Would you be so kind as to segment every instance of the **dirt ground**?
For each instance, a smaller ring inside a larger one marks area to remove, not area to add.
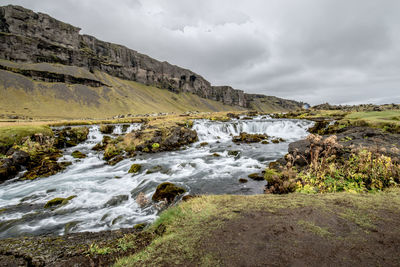
[[[237,219],[227,222],[222,228],[212,232],[211,237],[204,241],[205,248],[216,255],[222,266],[400,266],[400,236],[398,231],[392,231],[400,226],[400,213],[382,214],[382,216],[389,216],[390,220],[378,221],[376,228],[361,227],[355,223],[346,220],[333,214],[329,215],[312,207],[304,207],[296,210],[283,210],[276,213],[257,211],[259,212],[245,212]]]

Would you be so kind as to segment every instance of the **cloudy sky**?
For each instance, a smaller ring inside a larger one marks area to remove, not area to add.
[[[0,0],[0,4],[18,4],[36,11],[46,13],[58,19],[82,28],[81,33],[93,35],[102,40],[121,44],[162,61],[166,61],[190,69],[206,78],[214,85],[228,85],[252,93],[260,93],[309,102],[315,104],[326,102],[337,104],[372,103],[400,103],[400,0],[193,0],[65,0],[61,1],[47,0]]]

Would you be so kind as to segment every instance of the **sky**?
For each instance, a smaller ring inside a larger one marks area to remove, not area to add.
[[[313,105],[328,102],[332,104],[385,103],[400,103],[400,1],[396,0],[193,0],[67,0],[60,1],[48,0],[0,0],[0,5],[17,4],[38,12],[46,13],[60,20],[81,28],[81,33],[92,35],[102,40],[120,44],[157,59],[189,69],[201,75],[214,85],[228,85],[246,92],[270,95],[307,102]]]

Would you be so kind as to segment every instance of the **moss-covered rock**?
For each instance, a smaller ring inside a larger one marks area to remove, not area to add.
[[[276,138],[270,141],[273,142],[271,143],[277,144],[281,142],[285,142],[286,141],[282,138]]]
[[[73,151],[71,155],[73,157],[79,159],[86,158],[86,155],[85,154],[81,152],[76,150],[77,151]]]
[[[249,174],[248,177],[249,178],[257,181],[261,181],[265,179],[264,178],[262,174],[258,173],[251,173],[253,174]]]
[[[186,192],[186,190],[173,184],[168,182],[165,182],[158,185],[156,191],[152,197],[153,202],[154,201],[160,201],[166,199],[170,204],[175,198],[175,197]]]
[[[107,124],[102,124],[99,129],[101,133],[106,134],[110,134],[114,131],[115,127],[115,125]]]
[[[146,226],[148,224],[144,223],[142,223],[134,225],[133,229],[134,227],[134,229],[139,231],[143,230]]]
[[[239,136],[234,136],[232,139],[233,142],[240,143],[257,143],[262,141],[268,139],[268,135],[264,134],[249,134],[245,132],[241,132]]]
[[[56,206],[62,206],[68,204],[69,201],[76,197],[76,195],[73,195],[66,198],[55,198],[51,200],[48,201],[44,206],[44,208],[50,208]]]
[[[46,155],[45,151],[36,155],[28,164],[28,170],[24,174],[21,179],[24,180],[28,179],[32,180],[41,177],[47,177],[55,174],[63,170],[72,163],[70,162],[58,162],[58,158],[61,157],[61,153],[53,153]]]
[[[72,147],[86,140],[88,136],[89,132],[89,128],[87,127],[66,127],[66,128],[56,131],[55,132],[55,136],[56,136],[54,144],[55,147],[58,148]]]
[[[122,154],[122,149],[118,148],[116,145],[112,144],[108,144],[105,149],[104,154],[104,160],[108,160],[107,161],[120,154],[121,152]]]
[[[131,173],[137,173],[141,170],[142,166],[141,164],[132,164],[128,172]]]
[[[239,155],[240,151],[232,150],[230,151],[228,151],[228,155],[230,156],[234,156],[235,157]]]
[[[109,160],[107,162],[108,165],[113,166],[120,162],[121,161],[125,159],[124,156],[120,155],[118,155]]]

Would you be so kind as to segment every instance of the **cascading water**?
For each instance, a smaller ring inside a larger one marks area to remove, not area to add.
[[[167,181],[185,187],[190,194],[253,194],[262,193],[264,182],[250,180],[243,185],[238,182],[238,178],[246,178],[248,174],[261,171],[268,163],[282,156],[287,152],[288,142],[276,144],[233,144],[231,135],[237,135],[243,131],[250,133],[262,133],[292,141],[305,137],[307,128],[311,126],[311,122],[296,120],[278,120],[267,118],[256,118],[252,120],[236,120],[229,122],[217,122],[205,120],[197,120],[192,128],[198,132],[199,141],[183,150],[139,155],[132,159],[126,159],[113,166],[107,165],[101,152],[90,150],[94,145],[102,140],[103,135],[99,130],[99,126],[91,126],[87,141],[75,147],[65,149],[61,161],[72,161],[72,165],[63,172],[50,177],[29,181],[8,182],[0,185],[0,209],[5,209],[0,214],[0,238],[4,238],[29,234],[41,234],[45,233],[62,234],[68,232],[93,231],[131,227],[137,223],[150,222],[156,218],[158,211],[152,204],[141,208],[134,199],[141,191],[150,199],[159,183]],[[54,209],[47,209],[43,207],[47,201],[57,197],[67,197],[76,195],[67,205]],[[127,133],[140,128],[140,124],[133,124],[128,126],[119,125],[114,129],[115,134]],[[132,163],[142,164],[142,171],[135,175],[127,173]],[[86,158],[77,160],[70,155],[75,149],[87,154]],[[237,151],[237,156],[229,155],[228,151]],[[205,146],[199,146],[200,142],[210,142]]]
[[[252,120],[237,120],[226,122],[217,122],[206,120],[199,120],[192,128],[197,131],[200,140],[204,141],[221,140],[230,140],[233,136],[238,135],[243,132],[254,134],[266,134],[270,136],[283,138],[288,140],[295,139],[306,136],[307,134],[307,129],[310,125],[310,122],[302,120],[281,120],[271,119],[267,117],[258,117]]]

